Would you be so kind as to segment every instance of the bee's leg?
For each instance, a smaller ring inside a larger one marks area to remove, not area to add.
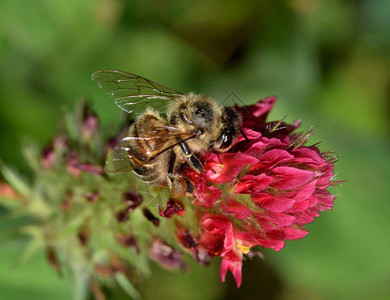
[[[195,188],[194,184],[190,181],[186,179],[184,180],[186,180],[187,188],[187,193],[192,194],[194,192]]]
[[[184,153],[189,164],[193,169],[199,173],[204,172],[204,169],[202,164],[198,157],[194,154],[191,151],[187,144],[183,141],[182,140],[179,144],[181,148]]]
[[[176,153],[175,155],[174,151],[171,151],[170,157],[169,157],[168,174],[169,178],[172,178],[173,176],[174,171],[176,163]]]
[[[242,130],[240,128],[239,132],[240,130],[241,135],[245,138],[246,142],[250,142],[248,138]]]
[[[174,199],[180,199],[184,198],[186,194],[188,189],[187,180],[186,180],[182,177],[180,175],[174,174],[174,172],[177,160],[176,159],[176,155],[172,150],[169,160],[168,172],[168,176],[170,181],[171,189],[171,198]]]

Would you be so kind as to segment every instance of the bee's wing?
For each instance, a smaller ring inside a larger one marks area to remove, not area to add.
[[[122,173],[131,171],[134,169],[130,161],[131,157],[129,153],[128,152],[128,141],[124,137],[113,149],[108,152],[105,168],[106,173]]]
[[[94,72],[91,77],[93,81],[97,82],[98,86],[114,98],[117,106],[129,113],[136,111],[140,112],[144,110],[149,106],[156,108],[158,110],[163,110],[167,103],[184,94],[174,90],[163,86],[138,75],[122,71],[106,69]]]
[[[161,154],[177,145],[182,141],[186,141],[195,137],[193,133],[182,129],[171,126],[160,126],[154,128],[155,135],[147,137],[126,136],[109,152],[106,163],[105,170],[109,173],[122,173],[131,171],[149,162]],[[146,160],[136,164],[137,160],[132,158],[129,143],[132,139],[153,141],[155,151],[151,151]]]

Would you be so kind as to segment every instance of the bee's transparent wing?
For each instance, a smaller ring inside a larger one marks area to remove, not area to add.
[[[174,99],[183,95],[183,93],[177,91],[163,86],[138,75],[122,71],[106,69],[94,72],[91,77],[93,81],[97,82],[98,86],[114,98],[116,105],[128,113],[145,111],[146,107],[150,106],[158,110],[162,111],[167,104]]]
[[[105,169],[107,173],[122,173],[131,171],[138,167],[148,163],[159,155],[179,144],[181,141],[185,141],[196,136],[192,132],[171,126],[162,126],[153,128],[154,135],[149,137],[143,137],[125,136],[108,154]],[[129,146],[129,141],[133,139],[144,140],[153,140],[155,150],[149,153],[149,157],[137,165],[134,160],[132,160],[131,152]]]
[[[128,143],[124,137],[112,150],[111,149],[108,153],[108,154],[105,167],[105,171],[108,173],[120,173],[129,172],[133,170],[134,169],[132,165],[131,164],[131,157],[127,151],[128,147]]]

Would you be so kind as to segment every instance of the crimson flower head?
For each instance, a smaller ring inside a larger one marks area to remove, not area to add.
[[[101,299],[103,292],[99,284],[104,285],[107,277],[114,277],[127,287],[149,273],[149,260],[153,260],[161,266],[170,270],[187,270],[185,251],[200,264],[206,265],[215,257],[221,257],[221,276],[223,282],[229,270],[240,287],[242,281],[242,265],[245,258],[260,255],[260,248],[269,248],[279,251],[285,246],[286,240],[301,239],[309,233],[303,228],[324,210],[332,209],[334,197],[327,189],[338,183],[333,177],[335,159],[330,152],[321,152],[316,145],[307,144],[313,129],[306,133],[296,132],[300,121],[289,124],[284,121],[267,121],[267,117],[275,102],[276,97],[269,97],[251,106],[234,108],[242,117],[241,133],[226,152],[206,152],[195,153],[203,167],[201,172],[190,168],[188,164],[179,164],[173,173],[186,185],[179,197],[171,192],[171,198],[167,199],[167,186],[151,186],[140,181],[130,173],[110,176],[104,172],[103,165],[107,153],[123,134],[111,138],[101,130],[97,116],[83,103],[71,114],[66,117],[59,133],[39,155],[35,147],[27,147],[24,152],[35,176],[30,186],[8,167],[1,165],[0,169],[8,183],[0,183],[0,201],[15,211],[15,215],[31,216],[35,222],[31,231],[33,246],[40,245],[47,253],[47,259],[57,272],[80,265],[84,266],[83,271],[96,298]],[[140,297],[131,289],[125,288],[132,298]],[[35,191],[40,191],[38,198]]]
[[[280,251],[285,245],[285,241],[304,238],[308,233],[303,226],[313,221],[314,217],[318,217],[320,211],[332,209],[334,197],[327,189],[335,183],[332,179],[335,159],[330,152],[321,153],[316,145],[306,145],[312,131],[305,134],[294,132],[300,124],[300,120],[288,125],[285,121],[267,122],[266,118],[276,101],[276,97],[269,97],[251,106],[235,108],[241,113],[243,119],[242,130],[243,136],[237,139],[229,151],[221,153],[200,153],[204,163],[205,173],[198,174],[188,168],[184,170],[185,175],[195,186],[194,194],[195,212],[200,225],[197,234],[196,253],[205,252],[211,257],[216,256],[222,257],[221,274],[223,282],[229,269],[232,273],[239,287],[242,279],[241,271],[243,256],[253,254],[255,245]]]

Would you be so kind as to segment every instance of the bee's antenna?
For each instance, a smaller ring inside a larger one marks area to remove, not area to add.
[[[240,132],[248,143],[249,141],[249,140],[242,130],[241,129],[239,130]]]

